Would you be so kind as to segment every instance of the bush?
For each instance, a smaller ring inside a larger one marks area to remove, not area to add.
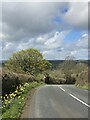
[[[90,73],[89,71],[81,71],[83,72],[79,73],[76,79],[76,85],[82,86],[86,85],[90,85],[90,81],[88,80]]]
[[[49,76],[49,77],[46,78],[45,83],[50,84],[64,84],[66,82],[65,78],[57,78]]]
[[[65,84],[75,84],[76,80],[76,78],[71,76],[66,76],[66,80]]]
[[[19,72],[24,73],[22,72],[33,74],[33,75],[39,73],[43,72],[45,70],[49,69],[51,65],[49,62],[50,61],[45,60],[42,55],[38,50],[31,48],[33,49],[22,50],[18,52],[13,54],[6,63],[5,66],[6,67],[10,70],[14,70],[12,71],[17,72],[21,73]]]
[[[68,73],[69,74],[66,74],[59,69],[55,69],[57,70],[49,71],[48,70],[49,78],[50,79],[46,80],[47,85],[48,84],[75,84],[76,79],[75,76],[72,75]]]
[[[44,74],[42,73],[41,75],[39,72],[39,74],[35,76],[35,81],[38,82],[44,82]]]
[[[8,70],[3,69],[2,72],[2,95],[5,96],[3,95],[8,94],[14,92],[17,86],[19,86],[21,84],[22,85],[26,82],[31,82],[35,81],[34,77],[32,75],[20,74],[14,73]]]

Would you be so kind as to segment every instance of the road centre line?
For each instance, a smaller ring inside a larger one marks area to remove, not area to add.
[[[60,88],[61,90],[65,92],[65,91],[61,86]]]
[[[89,105],[78,98],[71,94],[68,94],[75,99],[80,102],[86,106],[90,108],[90,106]]]
[[[89,105],[81,100],[75,96],[73,94],[69,93],[66,92],[68,94],[72,97],[86,106],[90,108],[90,105]],[[66,91],[61,87],[59,87],[61,90],[65,92]]]

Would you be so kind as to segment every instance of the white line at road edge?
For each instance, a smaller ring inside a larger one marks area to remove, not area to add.
[[[80,102],[90,108],[90,106],[86,103],[74,96],[75,95],[70,94],[69,95]]]
[[[64,89],[60,87],[60,89],[64,91],[65,93],[65,90]]]

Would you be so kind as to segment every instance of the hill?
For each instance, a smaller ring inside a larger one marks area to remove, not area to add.
[[[58,69],[56,68],[66,60],[49,60],[49,61],[52,65],[52,69]],[[89,65],[89,68],[90,66],[89,62],[90,64],[90,60],[74,60],[76,64],[79,63],[84,63]]]

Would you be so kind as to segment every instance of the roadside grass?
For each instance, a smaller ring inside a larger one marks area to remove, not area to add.
[[[78,88],[85,89],[86,90],[90,90],[90,85],[79,85],[79,84],[75,86]]]
[[[46,83],[41,82],[41,83],[34,82],[32,83],[25,87],[25,88],[22,93],[21,93],[17,96],[15,98],[9,108],[7,109],[6,110],[3,114],[2,112],[2,119],[6,118],[10,119],[8,118],[12,119],[10,118],[15,118],[16,120],[19,119],[21,112],[25,104],[25,99],[28,93],[31,89],[45,84]]]

